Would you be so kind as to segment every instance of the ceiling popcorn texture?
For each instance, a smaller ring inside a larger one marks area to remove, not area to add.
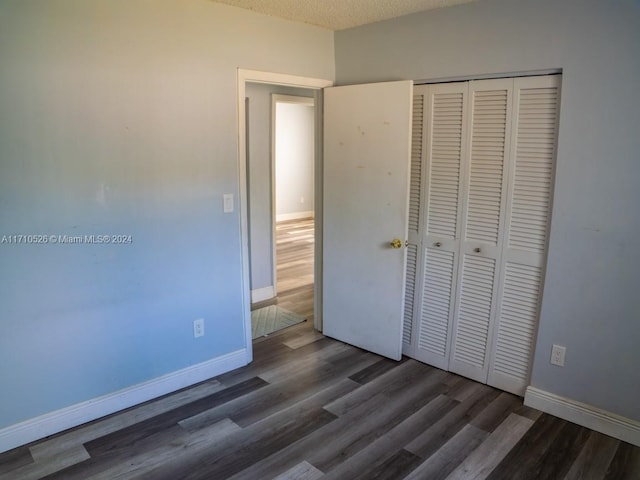
[[[417,12],[467,3],[477,0],[214,0],[220,3],[230,5],[286,19],[310,24],[333,30],[340,30],[393,18]]]

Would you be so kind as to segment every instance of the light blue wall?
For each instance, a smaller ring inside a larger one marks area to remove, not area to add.
[[[563,84],[556,179],[547,273],[532,380],[533,386],[640,421],[640,294],[640,255],[637,242],[640,237],[640,99],[638,92],[640,73],[640,2],[632,0],[601,1],[597,0],[482,0],[468,4],[414,15],[335,33],[337,84],[403,79],[434,79],[562,68]],[[567,345],[566,365],[563,369],[549,364],[552,343]]]
[[[238,194],[236,73],[238,67],[332,79],[334,72],[333,35],[330,31],[268,17],[203,0],[6,0],[0,6],[0,235],[39,234],[51,235],[131,234],[131,245],[0,245],[0,428],[133,385],[244,348],[239,213],[222,214],[222,193]],[[193,339],[192,320],[205,318],[206,336]]]

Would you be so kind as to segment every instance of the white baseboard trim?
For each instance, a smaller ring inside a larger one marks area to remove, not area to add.
[[[27,420],[23,422],[0,429],[0,453],[62,431],[102,417],[203,381],[247,364],[248,354],[247,349],[242,349],[205,362],[185,368],[119,391],[80,403]]]
[[[302,219],[310,218],[314,218],[314,211],[304,211],[300,212],[296,212],[284,214],[280,214],[276,215],[276,222],[284,221]]]
[[[532,387],[528,387],[525,395],[524,404],[528,406],[613,437],[640,447],[640,422],[617,415],[599,408]]]
[[[257,303],[275,298],[276,294],[274,286],[267,286],[269,287],[258,288],[260,289],[251,290],[251,303]]]

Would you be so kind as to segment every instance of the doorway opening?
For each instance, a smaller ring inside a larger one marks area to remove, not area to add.
[[[321,242],[314,242],[315,236],[320,238],[322,217],[321,180],[322,176],[321,153],[321,88],[332,85],[330,81],[272,73],[238,70],[239,146],[241,234],[243,246],[243,280],[245,296],[245,320],[246,346],[252,345],[251,308],[271,303],[279,305],[286,309],[298,310],[318,330],[322,330],[321,305]],[[290,105],[296,103],[278,96],[303,97],[297,104],[311,106],[313,122],[312,187],[309,193],[301,193],[290,186],[286,191],[301,207],[298,212],[286,211],[286,195],[279,203],[276,196],[277,183],[287,184],[285,180],[277,181],[276,148],[277,142],[274,104]],[[285,208],[278,223],[277,207],[281,202]],[[252,350],[247,348],[248,361],[252,360]]]
[[[315,135],[315,103],[313,97],[271,94],[272,128],[272,157],[273,225],[274,239],[273,243],[274,275],[278,306],[312,322],[314,311],[314,275],[315,213],[314,199]],[[313,95],[313,91],[303,90],[303,92]]]
[[[312,324],[314,313],[314,237],[315,103],[313,90],[268,84],[248,82],[246,86],[247,148],[247,185],[249,209],[249,247],[252,321],[252,336],[254,340],[297,322],[305,320]]]

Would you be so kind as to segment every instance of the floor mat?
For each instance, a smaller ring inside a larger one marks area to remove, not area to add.
[[[304,317],[274,305],[270,305],[251,312],[252,326],[252,338],[254,339],[274,332],[282,329],[305,321]]]

